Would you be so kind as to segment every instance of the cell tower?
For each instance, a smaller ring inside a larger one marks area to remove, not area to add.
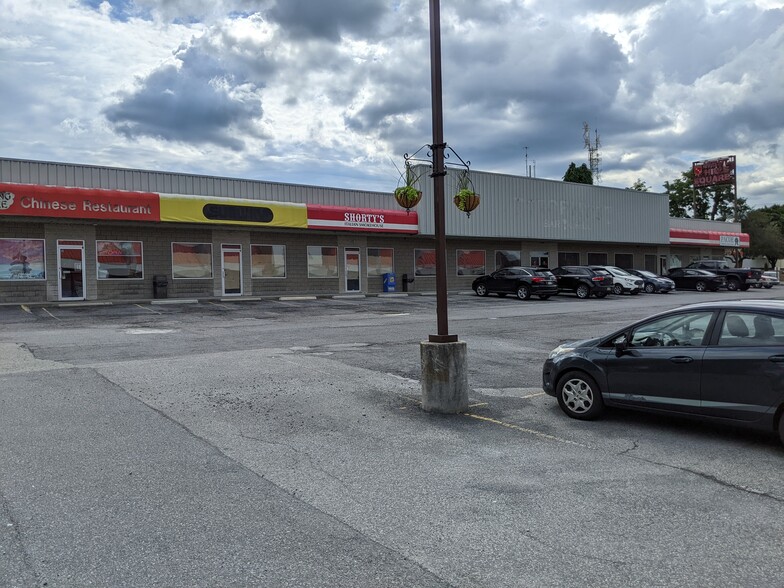
[[[601,156],[599,152],[599,148],[601,145],[598,130],[595,130],[595,138],[593,142],[591,142],[590,129],[589,124],[585,121],[583,124],[584,136],[584,146],[589,152],[589,167],[592,173],[594,183],[599,183],[600,179],[600,172]]]

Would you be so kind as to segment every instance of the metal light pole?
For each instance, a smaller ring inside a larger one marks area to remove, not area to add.
[[[446,255],[444,178],[446,174],[444,156],[446,146],[443,136],[443,126],[441,66],[440,11],[439,0],[430,0],[431,79],[433,140],[431,147],[433,158],[434,214],[436,241],[437,334],[430,334],[428,341],[421,342],[422,386],[422,406],[424,410],[445,413],[463,412],[468,407],[467,352],[466,343],[458,341],[457,335],[450,335],[448,329]]]

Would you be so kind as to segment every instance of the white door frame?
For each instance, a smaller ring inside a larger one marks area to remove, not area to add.
[[[57,242],[57,288],[59,300],[86,300],[86,282],[85,259],[85,252],[84,241],[78,240],[65,240]],[[66,295],[63,291],[63,271],[61,256],[61,252],[67,250],[75,250],[80,252],[81,258],[79,265],[81,276],[81,296],[74,296]]]
[[[221,272],[222,292],[224,296],[242,296],[243,290],[243,279],[242,248],[242,244],[221,244]],[[228,293],[226,290],[226,279],[225,256],[226,253],[235,253],[239,255],[239,292],[234,292]]]
[[[357,247],[346,247],[344,250],[344,292],[362,292],[362,279],[361,256],[361,249]],[[357,261],[357,288],[349,290],[349,262],[348,264],[349,255],[356,255]]]

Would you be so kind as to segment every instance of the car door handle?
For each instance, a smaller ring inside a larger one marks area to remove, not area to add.
[[[688,356],[675,356],[677,357],[672,357],[671,356],[670,361],[674,363],[691,363],[693,360],[693,358]]]
[[[776,363],[784,363],[784,355],[776,355],[769,357],[769,361]]]

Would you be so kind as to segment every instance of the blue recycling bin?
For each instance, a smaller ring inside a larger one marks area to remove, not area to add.
[[[396,277],[395,273],[383,273],[383,292],[395,292],[396,286]]]

